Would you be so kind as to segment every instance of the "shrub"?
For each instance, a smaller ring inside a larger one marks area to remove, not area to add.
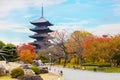
[[[18,77],[18,80],[43,80],[40,76],[36,75],[35,76],[29,75],[26,75]]]
[[[40,74],[40,69],[36,66],[32,66],[29,68],[35,72],[35,74]]]
[[[16,77],[24,75],[24,70],[23,69],[18,67],[19,68],[15,68],[11,70],[11,74],[10,74],[12,78],[18,78]]]

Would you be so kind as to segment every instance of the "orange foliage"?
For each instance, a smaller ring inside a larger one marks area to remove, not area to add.
[[[18,59],[26,63],[31,63],[34,58],[35,60],[36,54],[34,50],[34,47],[32,45],[28,44],[22,44],[24,45],[17,46],[17,50],[19,55]]]
[[[110,42],[111,38],[105,36],[101,37],[97,37],[93,36],[94,37],[89,37],[84,39],[82,44],[84,45],[82,45],[83,49],[82,56],[87,59],[89,60],[87,61],[97,62],[103,60],[104,60],[110,57],[109,55],[111,51],[110,48]]]

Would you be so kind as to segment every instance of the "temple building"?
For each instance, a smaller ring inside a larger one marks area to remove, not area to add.
[[[29,29],[34,32],[35,32],[35,34],[28,37],[35,39],[34,42],[29,43],[32,44],[34,47],[35,45],[35,51],[38,52],[39,50],[43,50],[50,46],[52,44],[48,41],[51,37],[49,36],[51,35],[47,33],[54,32],[48,28],[50,27],[48,26],[53,26],[53,24],[52,24],[47,20],[44,18],[43,13],[43,7],[42,5],[41,12],[41,17],[38,19],[29,23],[33,24],[35,27],[36,28]]]

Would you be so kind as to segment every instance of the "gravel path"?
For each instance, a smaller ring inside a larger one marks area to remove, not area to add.
[[[64,80],[120,80],[120,73],[110,73],[96,72],[81,70],[77,70],[65,68],[57,67],[52,67],[52,71],[53,70],[59,71],[62,70],[64,75]]]

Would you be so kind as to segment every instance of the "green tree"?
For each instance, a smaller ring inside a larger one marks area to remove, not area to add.
[[[17,56],[16,46],[13,44],[9,43],[5,45],[2,49],[2,53],[7,54],[5,55],[9,55],[4,57],[9,61],[13,61],[17,60],[18,54]]]
[[[2,47],[5,46],[5,43],[1,41],[0,42],[0,49],[4,48]]]
[[[44,63],[50,62],[49,61],[49,59],[48,54],[46,50],[42,50],[38,52],[37,55],[37,59],[39,59]]]

